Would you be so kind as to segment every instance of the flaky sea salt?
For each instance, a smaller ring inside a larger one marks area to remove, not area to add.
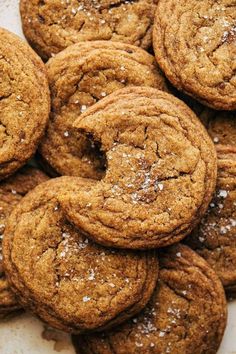
[[[88,296],[84,296],[83,298],[83,302],[85,302],[85,303],[91,300],[92,299]]]

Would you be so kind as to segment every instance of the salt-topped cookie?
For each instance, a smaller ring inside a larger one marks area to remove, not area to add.
[[[124,321],[139,312],[146,304],[150,298],[155,287],[158,273],[158,263],[155,252],[141,252],[117,251],[99,246],[92,242],[67,221],[57,199],[57,194],[62,190],[84,189],[86,191],[95,182],[71,177],[59,177],[42,184],[29,193],[17,206],[9,218],[3,242],[4,263],[8,278],[23,307],[28,308],[51,326],[69,332],[78,333],[109,328]]]
[[[157,66],[154,57],[141,49],[128,44],[100,41],[79,43],[71,46],[51,59],[47,65],[52,101],[51,115],[46,133],[40,145],[40,152],[44,160],[48,164],[61,175],[69,175],[99,179],[104,175],[106,162],[103,155],[99,149],[99,145],[93,144],[82,136],[73,131],[72,125],[76,119],[92,105],[118,89],[128,86],[146,86],[166,89],[165,80]]]
[[[2,241],[7,221],[10,214],[14,207],[19,203],[23,196],[39,184],[46,181],[48,178],[44,173],[39,170],[35,168],[29,167],[24,167],[14,175],[9,178],[3,182],[0,183],[0,318],[8,315],[12,313],[21,308],[20,304],[17,301],[14,294],[11,290],[8,282],[6,278],[4,269],[3,265],[2,254]]]
[[[155,54],[157,61],[167,77],[175,87],[205,104],[213,108],[220,110],[236,110],[236,78],[235,74],[236,62],[236,5],[234,0],[225,1],[225,0],[214,1],[210,0],[159,0],[155,17],[153,36],[153,41]]]
[[[108,96],[87,110],[74,124],[75,129],[99,145],[106,158],[107,164],[105,176],[86,192],[79,190],[72,194],[65,193],[58,197],[67,216],[77,227],[99,243],[109,246],[140,249],[161,247],[175,243],[184,238],[199,221],[205,212],[214,192],[216,177],[216,159],[214,146],[204,127],[193,113],[184,103],[167,93],[151,88],[132,87],[120,90]]]
[[[187,239],[186,242],[197,252],[206,259],[219,276],[227,292],[232,296],[236,294],[236,241],[235,237],[236,229],[236,151],[235,147],[217,145],[218,159],[218,169],[217,188],[213,199],[206,214],[199,225]]]
[[[203,259],[187,247],[182,245],[177,245],[160,252],[160,277],[153,296],[146,308],[137,317],[111,331],[102,334],[80,337],[74,337],[75,346],[80,354],[89,354],[93,353],[100,354],[160,354],[195,354],[216,353],[221,342],[226,324],[227,310],[224,292],[221,284],[215,273]]]
[[[49,91],[45,67],[41,60],[31,48],[27,44],[14,34],[4,29],[0,29],[0,70],[1,74],[0,89],[0,180],[12,174],[29,160],[35,152],[45,129],[48,119],[50,107],[50,100]]]
[[[152,34],[152,29],[157,0],[122,1],[120,0],[62,0],[58,1],[52,0],[47,1],[35,0],[20,0],[20,7],[24,34],[35,50],[45,59],[46,59],[61,51],[72,44],[83,41],[104,40],[116,41],[132,44],[147,49],[151,46]]]

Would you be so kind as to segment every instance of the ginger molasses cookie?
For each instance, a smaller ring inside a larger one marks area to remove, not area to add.
[[[83,41],[104,40],[108,40],[122,42],[135,45],[147,49],[151,46],[152,29],[157,0],[140,0],[136,1],[108,0],[68,0],[57,1],[53,0],[46,1],[34,0],[21,0],[20,5],[21,14],[24,33],[29,42],[32,46],[39,54],[45,60],[69,46],[75,43]]]
[[[236,111],[221,111],[212,109],[203,105],[191,97],[179,92],[172,87],[170,89],[176,97],[180,98],[183,101],[194,111],[197,116],[201,121],[206,128],[213,141],[216,145],[220,144],[221,145],[232,145],[230,146],[236,145]]]
[[[199,117],[204,123],[207,129],[210,136],[215,144],[225,145],[236,146],[236,112],[216,111],[207,108],[202,111]]]
[[[73,190],[82,189],[86,192],[94,182],[71,177],[61,177],[49,181],[37,187],[18,204],[9,218],[3,242],[4,263],[9,280],[23,307],[28,308],[51,326],[60,329],[70,332],[79,333],[85,331],[100,330],[120,323],[129,318],[141,310],[149,300],[155,287],[158,273],[158,263],[155,252],[116,251],[102,247],[91,242],[66,220],[57,200],[57,195],[61,190],[73,192]]]
[[[236,292],[236,240],[235,236],[236,230],[236,151],[235,147],[223,146],[218,146],[218,173],[216,193],[213,199],[206,214],[199,225],[194,231],[186,240],[187,244],[190,246],[204,258],[205,258],[219,276],[227,292],[231,295]]]
[[[11,290],[7,281],[5,275],[2,262],[2,240],[4,233],[7,220],[13,208],[17,205],[24,195],[40,183],[45,182],[48,178],[44,173],[37,169],[32,167],[24,167],[17,173],[0,184],[0,318],[8,315],[16,310],[20,309],[20,306]]]
[[[162,354],[166,353],[181,354],[216,354],[221,341],[226,324],[227,310],[224,292],[218,277],[205,261],[187,247],[182,245],[176,245],[160,252],[160,267],[159,280],[154,293],[147,307],[135,318],[111,331],[98,335],[79,337],[74,337],[74,342],[80,354],[122,354],[126,353],[133,354]]]
[[[103,155],[99,151],[99,146],[90,143],[88,139],[74,133],[72,126],[73,122],[90,106],[111,93],[125,86],[147,86],[165,89],[165,81],[155,63],[155,59],[143,50],[133,46],[120,43],[98,41],[79,43],[71,46],[50,60],[47,66],[52,99],[52,110],[48,127],[46,134],[41,144],[40,151],[45,161],[52,166],[54,170],[63,175],[71,175],[99,179],[103,176],[105,163]]]
[[[50,99],[45,67],[41,60],[28,45],[15,35],[4,29],[0,29],[0,69],[1,73],[0,94],[0,180],[13,173],[25,163],[33,155],[42,136],[48,119]]]
[[[211,199],[215,187],[216,173],[216,160],[214,146],[204,127],[190,109],[182,102],[171,95],[155,89],[149,88],[132,87],[120,90],[94,105],[75,122],[74,126],[80,133],[84,134],[101,146],[107,161],[107,167],[105,176],[86,192],[77,190],[73,195],[69,193],[60,195],[60,201],[68,217],[77,227],[99,243],[110,246],[125,248],[135,248],[142,249],[165,246],[177,242],[189,233],[205,212]]]
[[[228,1],[196,0],[189,1],[181,0],[177,1],[173,0],[159,0],[155,17],[153,37],[155,56],[160,66],[174,86],[183,91],[187,94],[194,97],[203,103],[213,108],[221,110],[236,110],[236,79],[235,75],[236,59],[236,6],[233,0]]]
[[[106,157],[107,167],[105,176],[92,188],[85,193],[79,190],[72,195],[60,196],[60,201],[68,217],[77,227],[85,232],[99,243],[110,246],[126,248],[141,248],[162,247],[177,242],[189,233],[205,212],[210,201],[215,187],[216,173],[216,160],[214,146],[204,127],[190,109],[182,102],[171,95],[151,88],[132,87],[118,91],[93,106],[76,121],[74,126],[80,133],[84,134],[100,145]]]

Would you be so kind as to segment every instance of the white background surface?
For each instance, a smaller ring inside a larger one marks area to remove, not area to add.
[[[43,324],[38,320],[32,317],[27,313],[4,322],[0,322],[0,354],[53,354],[57,353],[66,354],[74,354],[74,350],[71,344],[69,336],[65,334],[59,334],[56,341],[43,339],[42,335],[44,328]],[[0,26],[6,28],[23,37],[20,20],[18,5],[18,0],[0,0]],[[229,315],[227,329],[220,349],[218,354],[236,354],[236,300],[228,305]]]

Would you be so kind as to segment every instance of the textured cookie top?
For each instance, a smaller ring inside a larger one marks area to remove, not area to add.
[[[117,91],[95,105],[86,112],[75,122],[74,127],[101,145],[101,149],[106,156],[107,164],[106,174],[102,180],[97,182],[88,192],[78,191],[74,194],[61,195],[60,200],[69,219],[82,230],[102,244],[128,248],[142,248],[159,247],[174,243],[183,238],[193,227],[205,211],[211,198],[215,186],[216,172],[216,162],[214,146],[201,123],[187,106],[174,97],[164,92],[149,88],[134,87]]]
[[[31,44],[42,57],[46,59],[75,43],[82,41],[105,40],[118,41],[131,44],[142,47],[146,49],[151,46],[151,38],[153,21],[157,0],[140,0],[136,1],[110,0],[83,0],[78,2],[77,0],[56,0],[43,1],[37,0],[21,0],[20,7],[24,33]]]
[[[0,184],[0,317],[7,314],[16,309],[20,307],[16,301],[15,297],[9,288],[5,275],[2,262],[2,240],[4,233],[7,220],[13,208],[17,205],[24,195],[36,186],[41,183],[47,180],[48,178],[44,173],[37,169],[30,167],[25,167],[16,174]]]
[[[142,313],[117,329],[98,336],[94,335],[82,338],[74,337],[74,341],[79,353],[88,354],[94,353],[99,354],[149,354],[153,353],[194,354],[216,353],[223,335],[226,323],[226,303],[223,289],[217,276],[204,260],[186,246],[178,245],[165,250],[160,253],[160,278],[153,296],[148,305]]]
[[[207,129],[209,134],[213,140],[215,144],[236,146],[236,112],[214,111],[210,109],[205,109],[199,117],[204,121],[205,119],[205,125]]]
[[[59,206],[56,195],[60,190],[87,189],[93,182],[77,178],[61,177],[47,182],[36,188],[21,201],[10,216],[3,243],[3,248],[5,263],[5,268],[10,281],[22,305],[34,312],[53,327],[76,333],[84,331],[106,328],[119,323],[135,314],[143,308],[152,295],[156,282],[158,270],[157,258],[153,252],[119,252],[99,246],[91,242],[70,224],[66,220]]]
[[[11,174],[20,167],[32,156],[43,133],[48,119],[49,109],[49,92],[45,69],[41,60],[32,50],[28,45],[15,35],[3,29],[0,29],[0,69],[1,73],[0,92],[0,177],[1,179]]]
[[[159,0],[155,19],[153,36],[156,59],[170,81],[179,89],[196,98],[211,107],[218,109],[232,110],[236,109],[236,78],[235,74],[236,62],[236,6],[234,0],[222,0],[218,1],[210,0],[194,0],[188,1],[182,0],[178,1],[172,0]]]
[[[117,43],[101,41],[79,43],[71,46],[53,58],[48,62],[47,67],[52,98],[52,110],[48,128],[45,136],[41,145],[40,151],[46,161],[59,173],[63,175],[72,175],[100,179],[104,173],[104,166],[105,162],[103,157],[99,152],[98,146],[91,145],[90,141],[79,135],[75,134],[72,128],[73,123],[87,108],[106,96],[115,91],[126,86],[147,86],[165,89],[165,81],[156,64],[154,57],[139,48],[121,43]]]
[[[206,214],[199,225],[193,233],[187,238],[186,242],[202,256],[206,259],[217,273],[226,289],[230,292],[232,286],[236,286],[236,242],[235,238],[236,226],[236,149],[233,147],[218,146],[218,171],[217,186],[214,198],[213,199]]]

